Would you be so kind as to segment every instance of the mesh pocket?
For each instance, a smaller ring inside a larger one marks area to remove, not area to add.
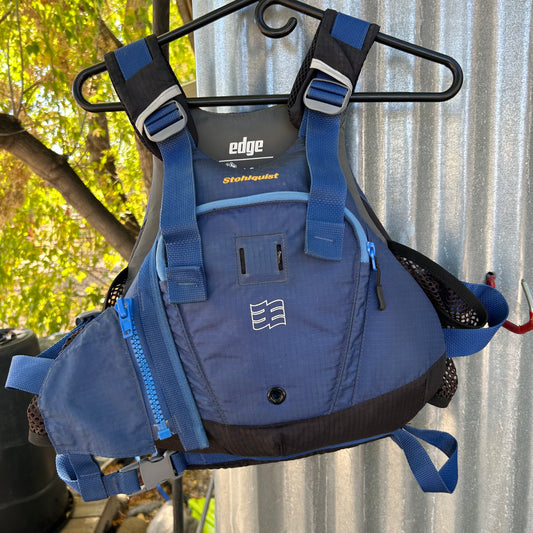
[[[483,327],[487,321],[487,312],[483,305],[472,292],[468,290],[464,284],[444,269],[417,251],[395,242],[389,242],[389,248],[403,266],[418,283],[432,303],[439,317],[442,327],[451,328],[473,329]]]
[[[435,406],[443,408],[448,406],[457,389],[458,383],[458,379],[456,369],[454,362],[451,358],[447,358],[445,371],[443,375],[441,385],[429,403]]]

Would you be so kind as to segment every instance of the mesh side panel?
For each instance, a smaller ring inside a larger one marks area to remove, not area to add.
[[[299,70],[294,83],[288,99],[288,112],[290,120],[295,126],[299,127],[303,114],[302,104],[299,103],[303,98],[306,82],[308,83],[308,78],[318,36],[318,32],[317,32]]]
[[[316,34],[310,47],[298,72],[290,94],[288,100],[288,106],[289,108],[293,107],[302,88],[304,84],[310,68],[314,53],[316,45],[317,39],[318,34]]]
[[[119,298],[123,295],[125,283],[126,283],[128,275],[128,269],[126,268],[120,272],[114,280],[109,288],[106,296],[104,306],[104,310],[115,305]]]
[[[442,379],[441,387],[439,388],[434,396],[429,402],[432,405],[443,408],[448,406],[457,389],[458,383],[458,379],[456,369],[454,362],[451,358],[446,358],[446,369]]]
[[[27,416],[31,441],[37,444],[39,443],[39,438],[46,438],[48,441],[48,436],[42,415],[38,406],[38,395],[34,395],[27,409]],[[84,328],[82,327],[74,333],[66,340],[60,353],[65,349]],[[37,439],[33,439],[31,435],[39,437]]]
[[[37,400],[38,402],[38,396],[34,395],[27,409],[27,415],[29,426],[29,430],[30,432],[40,436],[46,436],[47,434],[42,416],[38,407]]]
[[[418,283],[432,303],[440,319],[442,327],[470,329],[483,327],[487,320],[487,313],[485,308],[472,292],[461,282],[447,271],[417,251],[395,242],[391,241],[389,247],[397,259]]]
[[[438,280],[426,269],[412,260],[404,257],[396,257],[400,262],[411,274],[419,284],[435,307],[455,322],[461,324],[467,328],[477,328],[482,326],[482,318],[452,288],[445,286]],[[450,323],[445,325],[453,327]]]

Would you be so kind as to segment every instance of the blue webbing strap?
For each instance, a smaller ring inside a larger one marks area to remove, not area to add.
[[[60,478],[68,485],[82,496],[85,501],[92,501],[104,499],[119,493],[130,494],[154,488],[162,482],[176,477],[182,474],[189,464],[187,460],[188,454],[173,452],[169,451],[160,456],[139,460],[113,473],[105,475],[92,455],[86,454],[61,454],[56,456],[56,469]],[[199,454],[193,454],[195,458],[202,456]],[[204,464],[205,460],[197,464]]]
[[[125,80],[127,80],[152,61],[152,57],[144,39],[142,39],[122,47],[114,51],[115,56]]]
[[[56,456],[56,469],[60,478],[69,486],[80,494],[85,501],[89,501],[100,500],[118,493],[131,494],[139,491],[141,487],[136,469],[125,471],[119,471],[108,475],[104,475],[95,459],[91,455],[85,454],[62,454]]]
[[[394,441],[404,452],[413,474],[424,492],[437,492],[452,493],[456,486],[458,478],[457,453],[457,442],[454,437],[447,433],[433,430],[423,430],[408,426],[391,433],[391,437]],[[438,471],[419,440],[423,441],[434,446],[446,454],[448,459]]]
[[[79,330],[86,325],[88,321],[92,320],[97,314],[92,312],[80,316],[77,320],[77,324],[75,328],[46,350],[37,356],[17,355],[13,356],[11,360],[10,367],[5,385],[5,389],[15,389],[20,390],[34,394],[39,394],[40,389],[45,378],[53,362],[58,356],[68,339]]]
[[[465,285],[481,302],[486,308],[488,315],[488,327],[473,329],[463,329],[447,328],[443,329],[447,355],[449,357],[458,357],[471,355],[483,349],[490,341],[496,332],[508,317],[509,310],[508,305],[504,297],[495,289],[487,285],[465,283]]]
[[[170,302],[176,304],[203,301],[207,299],[207,292],[202,251],[201,238],[196,219],[196,206],[191,139],[188,133],[184,131],[158,143],[165,167],[160,224],[161,231],[165,245],[167,260],[167,277]]]
[[[311,185],[307,211],[305,243],[305,252],[311,256],[331,260],[342,260],[342,254],[344,231],[344,212],[347,188],[346,180],[338,159],[338,142],[341,119],[341,115],[328,115],[308,109],[306,113],[306,148],[307,158],[311,175]]]
[[[23,355],[15,355],[11,360],[11,364],[5,386],[6,389],[15,389],[20,390],[34,394],[39,394],[41,387],[48,372],[55,359]]]
[[[351,79],[349,74],[329,65],[325,61],[314,58],[310,67],[318,72],[309,84],[302,99],[306,107],[302,124],[305,129],[306,143],[306,153],[311,176],[311,183],[306,222],[305,252],[312,256],[329,260],[342,260],[344,229],[344,212],[347,190],[346,180],[338,158],[338,147],[342,113],[347,108],[355,79]],[[337,14],[330,35],[356,49],[361,49],[370,27],[369,23],[341,14]]]

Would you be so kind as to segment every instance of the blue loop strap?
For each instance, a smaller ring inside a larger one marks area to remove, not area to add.
[[[175,478],[183,473],[189,464],[184,453],[166,452],[162,455],[148,459],[142,459],[111,474],[105,475],[92,455],[86,454],[62,454],[56,456],[56,467],[59,477],[74,490],[80,494],[85,501],[92,501],[104,499],[116,494],[132,494],[144,490],[148,490],[169,479]]]
[[[7,389],[16,389],[35,394],[39,394],[40,389],[45,378],[53,362],[58,356],[67,341],[72,335],[76,333],[99,313],[94,312],[81,314],[77,321],[77,326],[53,345],[43,352],[38,356],[16,355],[12,358],[8,375],[5,385]]]
[[[6,389],[16,389],[35,394],[39,394],[41,387],[54,359],[40,357],[36,357],[24,355],[17,355],[12,358],[7,379],[5,385]]]
[[[140,484],[136,469],[125,471],[119,471],[108,475],[104,475],[95,459],[91,455],[83,454],[56,455],[56,467],[59,477],[74,490],[80,494],[85,501],[92,501],[104,499],[119,493],[131,494],[140,491]]]
[[[189,134],[183,131],[158,143],[165,167],[160,225],[166,252],[168,288],[170,302],[176,304],[197,302],[207,300],[207,293],[200,232],[197,224],[195,191],[191,140]],[[156,121],[159,130],[171,127],[162,123],[163,117]]]
[[[418,429],[410,426],[406,426],[390,434],[392,439],[404,452],[410,467],[423,492],[437,492],[452,493],[456,486],[458,479],[457,452],[457,442],[454,437],[447,433],[438,431]],[[448,459],[438,471],[419,440],[423,441],[434,446],[446,454]]]
[[[444,328],[443,332],[446,345],[446,349],[448,357],[454,357],[467,356],[480,351],[488,344],[498,329],[500,328],[507,318],[509,311],[508,305],[504,297],[495,289],[487,285],[465,283],[465,285],[481,302],[486,308],[488,315],[488,327],[473,329],[464,329]]]
[[[327,115],[311,110],[307,110],[304,122],[306,129],[306,148],[307,158],[311,175],[311,183],[306,222],[305,252],[312,256],[329,260],[342,260],[344,229],[344,212],[347,190],[346,180],[338,159],[338,143],[341,120],[341,115]]]

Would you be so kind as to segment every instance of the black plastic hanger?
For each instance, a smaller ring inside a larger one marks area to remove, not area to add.
[[[354,93],[349,100],[353,102],[443,102],[455,96],[462,86],[463,74],[460,66],[453,58],[378,32],[376,39],[379,43],[427,60],[443,65],[451,71],[453,78],[449,88],[441,92],[378,92]],[[261,32],[268,37],[277,38],[286,36],[296,27],[297,21],[293,16],[282,28],[273,28],[267,25],[264,19],[265,12],[271,5],[281,5],[320,20],[325,12],[296,0],[259,0],[255,13],[256,22]],[[252,4],[258,0],[236,0],[158,38],[159,45],[163,45],[171,42],[228,15]],[[190,107],[231,106],[277,104],[286,103],[289,95],[241,95],[192,98],[188,100]],[[87,111],[95,113],[125,110],[120,102],[103,103],[92,103],[86,100],[82,93],[83,85],[88,79],[107,70],[103,62],[85,69],[77,75],[73,85],[73,95],[79,105]]]

